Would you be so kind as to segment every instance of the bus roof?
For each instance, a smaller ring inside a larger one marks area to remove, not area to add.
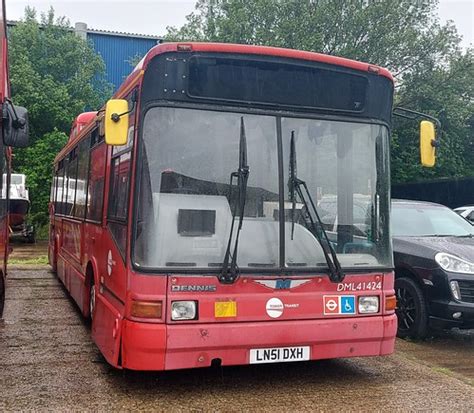
[[[265,46],[244,45],[240,44],[222,43],[186,42],[171,42],[157,45],[150,49],[114,94],[116,98],[123,96],[124,94],[143,72],[154,57],[161,54],[169,52],[207,52],[261,55],[313,61],[339,66],[383,76],[387,78],[393,83],[393,77],[389,70],[378,66],[345,58],[313,52],[282,48]],[[80,138],[77,137],[70,140],[57,156],[55,161],[58,161],[70,147],[71,149]],[[86,125],[83,129],[89,129]]]
[[[150,49],[116,92],[113,96],[120,96],[143,70],[145,70],[151,60],[156,56],[163,53],[180,51],[187,52],[207,52],[261,55],[313,61],[339,66],[380,75],[386,77],[393,83],[393,77],[389,70],[376,65],[340,57],[313,52],[282,48],[265,46],[244,45],[240,44],[222,43],[192,42],[171,42],[157,45]]]
[[[335,56],[312,52],[292,49],[273,47],[223,43],[176,42],[159,44],[151,49],[137,66],[137,70],[145,69],[151,59],[157,55],[167,52],[175,51],[198,52],[214,52],[225,53],[250,54],[290,58],[313,61],[340,66],[362,71],[375,73],[386,77],[393,82],[393,77],[387,69],[378,66],[349,59]]]

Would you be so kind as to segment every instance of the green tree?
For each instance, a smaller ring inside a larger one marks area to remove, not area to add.
[[[436,60],[441,65],[445,58],[458,50],[459,38],[453,25],[449,24],[441,26],[436,16],[437,1],[389,0],[376,1],[364,0],[197,0],[196,11],[187,16],[187,23],[181,28],[168,27],[167,40],[195,40],[229,42],[245,44],[267,45],[313,51],[365,61],[386,67],[397,77],[417,67],[424,62]]]
[[[441,26],[437,13],[437,1],[385,0],[198,0],[195,7],[196,11],[187,16],[187,23],[180,28],[168,27],[167,40],[182,40],[213,41],[275,46],[320,52],[368,62],[388,68],[394,74],[396,85],[396,102],[412,109],[422,111],[441,118],[443,122],[443,131],[438,164],[433,170],[423,169],[419,166],[416,128],[405,122],[398,123],[392,147],[393,175],[395,181],[407,181],[425,177],[466,175],[474,173],[472,156],[473,92],[473,49],[463,52],[460,48],[460,38],[455,27],[451,22]]]
[[[24,19],[9,31],[9,56],[12,96],[16,104],[24,106],[29,110],[30,128],[30,147],[23,150],[15,150],[13,166],[15,171],[26,174],[32,202],[31,216],[35,224],[43,224],[47,222],[47,205],[51,180],[52,160],[66,141],[73,119],[87,108],[99,108],[111,93],[111,86],[104,81],[105,66],[103,61],[88,42],[76,36],[69,26],[69,22],[63,17],[56,18],[52,8],[38,18],[34,9],[26,7]]]
[[[397,96],[398,103],[402,106],[414,108],[422,112],[434,114],[441,120],[443,128],[440,138],[440,147],[438,152],[437,163],[434,168],[422,168],[418,161],[418,152],[414,150],[417,144],[417,131],[412,123],[395,119],[394,126],[392,159],[393,181],[398,182],[421,180],[429,178],[470,176],[474,175],[474,55],[472,49],[451,57],[448,64],[421,71],[411,73],[405,76],[400,85]]]

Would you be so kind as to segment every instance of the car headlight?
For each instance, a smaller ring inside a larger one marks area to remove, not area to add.
[[[175,321],[184,320],[192,320],[196,319],[197,313],[196,309],[197,305],[196,301],[173,301],[171,305],[171,319]]]
[[[379,311],[379,297],[377,296],[360,296],[359,298],[358,305],[358,309],[360,314],[376,313]]]
[[[440,252],[435,255],[435,260],[441,268],[447,271],[459,273],[474,274],[474,264],[453,255],[446,253]]]

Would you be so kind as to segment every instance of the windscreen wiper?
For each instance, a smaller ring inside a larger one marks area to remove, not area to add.
[[[289,176],[288,186],[290,199],[292,203],[292,220],[291,239],[293,239],[294,232],[295,218],[296,196],[298,195],[304,206],[314,234],[323,251],[329,270],[329,277],[331,281],[337,283],[342,282],[345,276],[333,247],[330,242],[305,181],[302,180],[297,177],[297,168],[295,144],[295,135],[293,130],[291,133],[290,147]],[[310,205],[316,219],[317,225],[311,214]],[[303,187],[306,194],[306,198],[302,189]]]
[[[244,214],[247,192],[247,185],[249,173],[249,167],[247,163],[247,147],[244,120],[241,116],[239,150],[239,164],[237,172],[231,172],[230,183],[230,193],[229,200],[232,199],[232,187],[234,178],[237,178],[238,192],[238,202],[235,203],[232,218],[232,222],[228,242],[221,273],[219,277],[220,281],[224,283],[233,283],[237,277],[237,257],[239,237],[242,226]],[[230,253],[234,229],[235,218],[237,214],[237,206],[239,213],[239,221],[236,234],[233,252],[232,254]],[[229,267],[229,262],[231,259],[230,265]]]

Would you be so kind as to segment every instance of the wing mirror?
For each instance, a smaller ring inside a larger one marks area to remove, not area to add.
[[[436,118],[432,116],[419,112],[401,107],[397,107],[393,109],[393,115],[412,120],[419,119],[425,119],[420,122],[420,135],[419,139],[420,153],[420,159],[422,166],[429,167],[434,167],[436,160],[436,149],[439,145],[439,140],[436,135],[441,133],[441,122]]]
[[[420,158],[422,166],[428,167],[432,167],[435,165],[436,157],[436,145],[437,147],[436,137],[435,126],[433,122],[425,120],[420,122]]]
[[[112,99],[107,102],[105,112],[105,141],[107,145],[118,146],[125,145],[127,142],[128,134],[129,112],[127,100],[121,99]]]
[[[13,105],[10,101],[6,101],[3,107],[3,139],[5,145],[18,148],[23,148],[28,146],[29,140],[29,130],[28,111],[23,107]]]

